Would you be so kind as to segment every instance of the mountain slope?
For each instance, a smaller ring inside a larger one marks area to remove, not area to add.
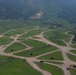
[[[75,11],[76,5],[75,6],[76,1],[74,0],[0,0],[0,19],[37,19],[35,18],[42,19],[50,19],[52,17],[57,17],[68,20],[69,21],[71,20],[74,21],[76,20],[75,16],[76,18],[76,9]]]

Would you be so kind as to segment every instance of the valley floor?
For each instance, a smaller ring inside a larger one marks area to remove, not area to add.
[[[68,42],[63,39],[62,38],[63,42],[67,45],[62,45],[62,46],[56,43],[51,40],[50,40],[45,37],[45,33],[50,32],[55,30],[45,30],[43,29],[41,30],[37,28],[35,29],[26,31],[21,34],[17,34],[14,36],[10,36],[8,35],[12,33],[9,33],[13,31],[14,30],[10,30],[0,35],[0,39],[1,37],[5,37],[5,36],[10,38],[11,39],[10,42],[4,45],[1,45],[0,48],[0,55],[2,56],[6,56],[11,57],[17,59],[25,60],[31,67],[40,73],[42,74],[40,75],[76,75],[72,73],[73,71],[72,72],[73,68],[76,72],[76,68],[75,68],[71,65],[75,65],[76,67],[76,62],[75,57],[76,59],[76,54],[70,51],[72,51],[72,50],[76,51],[76,48],[74,48],[70,45],[72,45],[72,41],[74,37],[73,35],[68,34],[68,30],[67,32],[64,32],[64,34],[69,35],[71,36],[69,42]],[[34,75],[32,74],[23,74],[26,75]],[[40,47],[38,47],[39,45],[40,43]],[[37,51],[39,50],[42,52]],[[17,46],[15,44],[16,42]],[[34,43],[34,47],[33,45]],[[7,75],[9,75],[8,73]],[[41,51],[42,50],[44,51]],[[10,69],[9,70],[10,72]]]

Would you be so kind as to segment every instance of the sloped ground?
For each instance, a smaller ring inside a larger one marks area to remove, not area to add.
[[[22,75],[20,74],[29,75],[56,75],[75,75],[75,71],[76,69],[73,70],[70,66],[71,65],[76,65],[76,61],[74,61],[74,60],[76,56],[76,54],[72,52],[69,51],[74,50],[76,49],[71,47],[73,37],[71,34],[70,40],[68,42],[64,39],[66,39],[69,37],[64,37],[65,35],[67,36],[69,35],[64,32],[63,31],[64,35],[63,37],[61,33],[59,38],[59,35],[58,38],[64,40],[64,41],[61,42],[65,42],[66,46],[65,44],[64,46],[56,43],[51,40],[53,39],[50,39],[50,41],[45,37],[45,33],[49,31],[44,30],[43,32],[43,30],[39,32],[37,29],[35,29],[35,30],[32,30],[32,35],[27,33],[29,32],[29,33],[31,32],[31,30],[27,31],[28,32],[24,32],[24,33],[13,37],[13,36],[10,38],[14,39],[8,44],[0,46],[0,55],[2,55],[1,58],[0,58],[2,62],[5,62],[6,58],[7,59],[6,57],[2,57],[3,56],[7,56],[14,58],[8,61],[12,61],[9,63],[8,62],[4,63],[5,64],[1,67],[1,72],[0,72],[1,74],[0,75],[5,75],[7,73],[9,75],[11,74],[9,73],[16,75]],[[13,48],[13,51],[11,53],[7,53],[4,51],[8,50],[7,51]],[[73,57],[71,60],[69,56],[68,57],[68,53],[72,55]],[[20,40],[20,39],[18,38],[22,37],[25,38]],[[53,32],[51,35],[55,35]],[[49,36],[47,37],[53,37],[51,36],[47,35]],[[27,35],[29,36],[27,38],[26,35]],[[7,32],[4,34],[8,33],[10,32]],[[35,34],[34,36],[33,33],[34,33],[36,33]],[[29,58],[28,56],[27,54],[29,54]],[[37,34],[36,32],[36,30],[37,30]],[[25,35],[25,37],[23,37],[24,35]],[[19,42],[18,43],[18,44],[15,43]],[[66,69],[69,68],[69,70]],[[61,63],[63,64],[58,64]],[[3,34],[2,36],[4,36]],[[50,58],[51,56],[51,60]],[[60,38],[61,37],[63,38]],[[10,46],[10,49],[9,48]],[[17,59],[18,58],[20,59]]]

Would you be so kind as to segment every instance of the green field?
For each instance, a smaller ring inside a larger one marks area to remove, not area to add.
[[[53,75],[64,75],[64,74],[63,70],[56,66],[57,65],[62,66],[64,64],[65,66],[67,62],[68,64],[68,61],[67,60],[65,64],[63,58],[61,49],[64,50],[66,47],[67,51],[67,57],[72,61],[76,62],[76,56],[73,55],[68,52],[69,50],[68,48],[75,48],[71,50],[69,51],[73,53],[76,54],[76,44],[70,44],[68,47],[65,42],[69,43],[70,40],[72,36],[70,34],[72,34],[74,35],[76,31],[75,27],[76,27],[75,25],[69,24],[70,23],[66,21],[56,17],[55,18],[51,15],[49,16],[52,16],[49,23],[47,23],[47,20],[43,21],[38,20],[34,20],[24,21],[25,20],[19,21],[0,21],[0,34],[2,34],[3,36],[0,35],[0,55],[0,75],[31,75],[42,75],[41,72],[37,71],[36,69],[31,66],[30,65],[27,61],[36,63],[37,66],[42,70],[48,71],[49,72]],[[42,41],[45,40],[43,41],[45,42],[41,42],[35,39],[41,39],[35,36],[40,34],[40,33],[44,31],[43,37]],[[71,75],[76,75],[76,71],[75,69],[71,69],[67,71],[70,71]],[[62,25],[62,27],[56,27],[55,25],[51,25],[57,23],[57,25]],[[65,34],[65,32],[67,32],[70,31],[69,34]],[[16,41],[13,39],[12,38],[13,35],[13,38],[17,38]],[[29,49],[31,46],[32,48],[27,50],[28,47]],[[46,39],[45,41],[46,38],[48,40],[46,43]],[[50,64],[45,64],[45,63],[49,63]],[[5,53],[1,52],[4,51]],[[20,35],[20,37],[17,36]],[[56,44],[53,44],[54,42]],[[28,38],[31,37],[33,38]],[[65,50],[64,52],[66,53]],[[51,43],[52,41],[53,43]],[[38,59],[38,63],[37,61]],[[70,26],[67,26],[68,25]],[[2,46],[3,45],[5,46]],[[27,47],[26,46],[27,44]],[[9,56],[11,57],[8,57]]]
[[[27,31],[22,28],[18,28],[20,29],[15,29],[5,34],[4,36],[10,36],[8,37],[15,36],[16,36],[16,34],[22,35],[21,34]]]
[[[8,44],[12,41],[14,40],[8,37],[0,37],[0,45],[4,45]]]
[[[41,54],[49,52],[57,49],[57,48],[53,46],[49,47],[47,46],[43,46],[38,48],[33,48],[33,49],[20,52],[19,53],[15,53],[15,55],[27,57],[32,57],[37,56]],[[31,54],[32,54],[32,55],[31,56]]]
[[[67,52],[67,57],[68,55],[69,59],[76,62],[76,56],[72,55],[68,53]]]
[[[20,37],[19,36],[19,40],[24,40],[25,38],[32,37],[41,33],[43,30],[33,30],[31,31],[30,31],[26,34]]]
[[[58,52],[54,52],[44,56],[43,56],[38,59],[48,60],[63,60],[63,59],[62,55],[60,51],[56,51]],[[52,59],[52,58],[53,58],[54,59]]]
[[[74,48],[76,48],[76,44],[75,44],[71,46]]]
[[[8,58],[9,57],[3,56],[0,55],[0,61],[1,61]]]
[[[7,48],[5,51],[7,53],[14,52],[15,51],[22,50],[26,48],[27,47],[19,43],[16,42],[8,47]]]
[[[44,36],[49,40],[57,44],[62,46],[66,46],[66,43],[65,45],[64,41],[61,40],[65,40],[67,43],[70,39],[70,36],[61,31],[48,31],[47,33],[46,31]]]
[[[43,62],[47,62],[57,64],[63,64],[63,62],[58,62],[53,60],[47,61],[46,60]]]
[[[20,41],[26,44],[35,48],[40,48],[38,47],[46,46],[46,44],[42,42],[35,40],[27,39],[29,40],[26,40]]]
[[[75,54],[76,54],[76,50],[71,50],[70,52],[74,53]]]
[[[36,75],[34,74],[39,75],[43,75],[37,71],[30,66],[27,62],[20,59],[16,59],[7,57],[8,58],[4,58],[4,59],[0,61],[0,75],[22,75],[20,74],[27,75]],[[3,58],[1,55],[0,58]],[[30,72],[29,73],[29,71],[30,71]]]
[[[41,69],[42,68],[44,70],[49,71],[49,72],[53,74],[51,75],[64,75],[63,71],[59,68],[55,66],[46,64],[44,63],[37,63]]]
[[[76,75],[76,69],[72,69],[70,70],[71,74],[72,75]]]

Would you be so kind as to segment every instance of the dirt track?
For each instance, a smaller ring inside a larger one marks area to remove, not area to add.
[[[70,45],[72,41],[72,40],[74,37],[73,35],[72,37],[69,42],[70,43],[64,42],[68,45],[66,46],[60,46],[46,39],[44,36],[45,31],[43,32],[39,35],[35,36],[39,38],[40,39],[34,38],[29,38],[32,39],[37,40],[45,43],[56,47],[59,48],[57,50],[49,52],[39,55],[35,57],[29,58],[31,57],[25,57],[14,55],[12,54],[15,53],[20,52],[26,50],[28,50],[34,47],[31,47],[17,40],[19,37],[29,32],[22,33],[24,34],[18,36],[12,39],[15,39],[9,44],[5,46],[0,46],[0,55],[8,56],[16,58],[25,59],[26,59],[26,60],[32,67],[40,72],[44,75],[52,75],[52,74],[46,71],[41,69],[42,68],[38,68],[40,67],[38,66],[33,62],[40,62],[39,58],[38,60],[37,58],[38,58],[45,55],[49,54],[53,52],[60,51],[62,52],[62,55],[64,59],[63,61],[59,61],[55,60],[54,61],[58,62],[62,62],[65,64],[59,65],[47,62],[44,63],[51,65],[49,64],[56,66],[60,68],[64,71],[64,75],[71,75],[68,69],[67,71],[66,68],[67,68],[72,64],[76,64],[76,62],[75,62],[71,60],[67,57],[67,53],[69,53],[75,56],[76,56],[76,54],[70,53],[69,51],[73,49],[75,49],[70,46]],[[23,50],[16,51],[11,53],[4,53],[4,50],[8,47],[14,43],[17,42],[18,42],[26,46],[27,48]],[[2,36],[7,33],[9,32],[10,31],[7,32],[2,35],[0,36]],[[68,34],[67,31],[66,34]],[[48,61],[47,59],[46,61]],[[43,61],[44,61],[44,60],[43,59]]]

